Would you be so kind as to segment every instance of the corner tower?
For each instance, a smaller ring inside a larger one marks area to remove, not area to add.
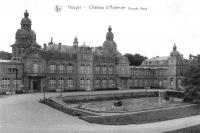
[[[11,44],[12,50],[12,57],[14,60],[18,60],[22,58],[27,48],[32,47],[40,48],[41,47],[37,44],[36,39],[36,33],[31,29],[32,23],[31,19],[29,19],[29,14],[27,10],[24,13],[24,18],[21,19],[21,28],[17,30],[16,34],[15,35],[15,42],[12,46]]]
[[[182,88],[181,83],[181,70],[182,62],[183,58],[179,51],[177,51],[177,47],[176,44],[174,44],[173,49],[170,53],[170,56],[168,62],[169,66],[168,67],[168,75],[169,89],[178,90],[180,90]]]

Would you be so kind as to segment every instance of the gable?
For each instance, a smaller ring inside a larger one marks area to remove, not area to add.
[[[119,64],[127,65],[131,64],[130,63],[127,57],[126,56],[122,56],[120,59]]]

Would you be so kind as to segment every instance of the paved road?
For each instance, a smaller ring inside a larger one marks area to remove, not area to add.
[[[200,124],[200,116],[196,116],[167,121],[155,123],[136,125],[113,126],[105,125],[94,124],[88,123],[77,118],[63,113],[52,108],[48,106],[42,104],[37,101],[43,97],[42,93],[34,93],[30,94],[14,95],[0,98],[0,133],[65,133],[77,133],[81,132],[86,133],[95,133],[93,132],[100,133],[100,132],[107,133],[134,133],[132,132],[139,133],[157,133],[165,131],[173,130],[178,129],[182,127],[186,127]],[[47,97],[60,95],[58,93],[46,93]],[[64,95],[68,95],[66,92]]]

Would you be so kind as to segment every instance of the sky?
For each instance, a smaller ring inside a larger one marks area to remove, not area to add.
[[[72,45],[76,35],[81,46],[84,42],[92,47],[101,46],[105,40],[105,37],[109,26],[111,26],[114,36],[114,40],[117,44],[117,50],[123,54],[128,53],[134,54],[138,53],[149,58],[157,56],[169,56],[169,55],[175,42],[179,52],[184,55],[184,58],[188,58],[190,52],[194,55],[200,54],[200,9],[199,7],[200,1],[196,0],[17,0],[4,0],[0,2],[0,38],[1,36],[0,50],[11,52],[12,50],[10,45],[14,44],[16,31],[20,28],[20,24],[24,11],[27,9],[29,13],[29,17],[32,21],[32,29],[36,32],[38,44],[42,45],[49,42],[52,36],[55,43],[61,42],[64,45]],[[125,7],[125,9],[106,9],[106,7],[110,5],[120,7]],[[63,9],[57,13],[55,10],[55,5],[60,5]],[[104,9],[92,9],[93,6],[104,7]],[[129,10],[128,7],[134,8],[136,10]],[[70,6],[75,8],[69,8]]]

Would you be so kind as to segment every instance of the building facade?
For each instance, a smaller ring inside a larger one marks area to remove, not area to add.
[[[29,13],[26,11],[21,21],[21,28],[16,31],[15,38],[15,42],[12,46],[12,60],[0,60],[0,91],[14,91],[18,90],[35,91],[58,91],[85,91],[106,90],[119,89],[142,88],[148,87],[174,89],[183,89],[181,83],[184,67],[187,66],[187,61],[177,50],[175,44],[169,57],[157,57],[145,60],[140,67],[131,66],[127,57],[121,55],[117,49],[117,45],[114,39],[114,35],[110,26],[108,29],[105,40],[102,46],[96,47],[91,47],[85,44],[79,45],[77,36],[74,39],[72,45],[65,45],[53,42],[53,37],[49,43],[45,44],[41,47],[36,41],[36,33],[31,29],[32,23],[29,17]]]

